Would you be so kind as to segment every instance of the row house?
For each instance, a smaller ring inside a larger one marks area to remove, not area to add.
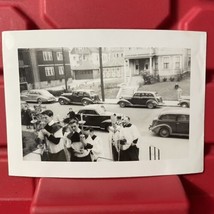
[[[19,63],[20,85],[27,83],[28,89],[35,88],[43,88],[55,86],[64,84],[64,83],[72,78],[71,66],[70,65],[69,50],[66,48],[36,48],[34,49],[19,49],[18,51]]]

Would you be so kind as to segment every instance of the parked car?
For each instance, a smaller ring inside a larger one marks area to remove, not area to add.
[[[121,119],[123,115],[107,111],[103,105],[89,105],[84,107],[78,111],[76,115],[79,120],[84,121],[85,121],[83,126],[86,127],[98,128],[104,130],[108,131],[109,126],[111,126],[111,116],[115,114],[118,120],[122,120]]]
[[[121,97],[118,103],[122,108],[128,106],[142,106],[146,107],[150,109],[155,108],[155,107],[163,105],[162,97],[158,95],[158,93],[157,92],[149,91],[138,91],[134,93],[133,96],[127,96]]]
[[[185,136],[189,136],[189,109],[167,109],[163,111],[162,111],[157,118],[155,118],[149,128],[150,130],[156,134],[157,134],[162,137],[169,137],[170,135]]]
[[[31,102],[36,102],[40,104],[42,103],[49,102],[55,102],[56,100],[56,98],[50,93],[46,90],[44,89],[34,89],[30,90],[26,90],[21,92],[20,96],[22,101]]]
[[[178,105],[184,108],[189,108],[190,106],[190,96],[182,96],[179,100]]]
[[[101,101],[98,95],[92,90],[73,90],[72,92],[68,93],[64,93],[59,97],[58,101],[61,105],[70,104],[81,104],[85,105],[97,103],[101,103]]]

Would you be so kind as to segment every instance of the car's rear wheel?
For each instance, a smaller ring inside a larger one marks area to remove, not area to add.
[[[147,108],[152,109],[156,106],[152,103],[150,101],[147,105]]]
[[[170,133],[169,128],[165,127],[162,127],[159,132],[159,135],[162,137],[169,137]]]
[[[124,108],[126,106],[125,102],[120,102],[119,104],[121,108]]]
[[[82,103],[84,106],[89,105],[89,101],[85,100],[83,100]]]
[[[189,107],[187,103],[183,103],[182,102],[181,107],[186,108],[188,108]]]
[[[65,105],[69,103],[67,101],[63,99],[59,99],[58,101],[61,105]]]

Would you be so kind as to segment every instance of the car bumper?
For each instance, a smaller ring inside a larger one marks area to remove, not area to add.
[[[94,104],[102,104],[104,103],[100,100],[95,100],[91,102]]]
[[[54,99],[48,99],[47,102],[56,102],[58,100]]]

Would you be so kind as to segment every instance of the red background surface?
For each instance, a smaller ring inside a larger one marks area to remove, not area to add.
[[[213,75],[214,71],[214,30],[213,26],[214,14],[214,2],[210,0],[132,0],[43,0],[32,1],[28,0],[0,0],[0,31],[11,30],[56,29],[160,29],[207,31],[208,40],[207,47],[206,91],[205,122],[205,173],[190,175],[153,177],[145,178],[115,179],[40,179],[8,176],[6,127],[5,116],[3,75],[2,54],[0,58],[0,169],[0,213],[52,213],[165,213],[192,213],[196,214],[205,213],[214,213],[214,187],[213,183],[214,177],[214,135],[213,126],[214,112],[212,108],[214,93]]]

